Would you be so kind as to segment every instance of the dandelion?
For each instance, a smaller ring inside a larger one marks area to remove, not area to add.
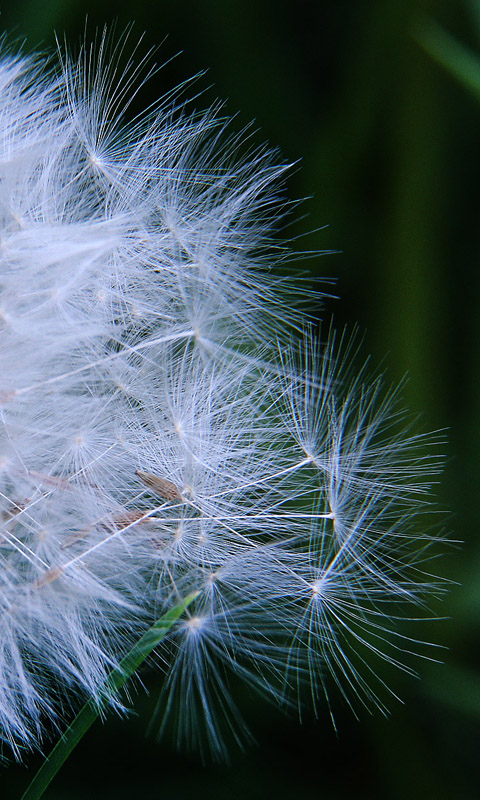
[[[355,345],[331,332],[323,344],[291,298],[303,294],[282,268],[289,252],[272,234],[289,208],[280,191],[287,166],[265,147],[237,154],[239,140],[214,108],[200,115],[176,98],[166,97],[127,123],[127,109],[142,80],[143,61],[125,60],[126,36],[114,47],[105,36],[75,59],[65,54],[57,70],[45,59],[12,54],[4,45],[0,65],[0,527],[0,736],[16,755],[40,742],[47,722],[61,730],[66,709],[75,708],[81,698],[100,699],[107,676],[155,619],[193,592],[196,598],[159,650],[166,678],[156,717],[162,729],[173,715],[179,742],[201,743],[203,730],[214,755],[223,753],[222,728],[226,722],[240,740],[242,728],[227,682],[232,672],[277,702],[287,705],[313,698],[316,711],[335,683],[350,702],[383,707],[381,659],[411,671],[405,652],[415,647],[398,628],[404,607],[418,610],[440,585],[428,572],[429,549],[436,535],[426,523],[430,476],[438,470],[429,449],[436,441],[411,432],[398,406],[396,394],[355,366]]]

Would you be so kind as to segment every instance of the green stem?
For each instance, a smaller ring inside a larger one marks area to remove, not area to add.
[[[165,637],[173,625],[197,596],[199,592],[194,592],[165,614],[150,627],[118,665],[108,676],[102,690],[100,699],[87,701],[81,710],[66,730],[38,771],[20,800],[38,800],[44,792],[72,751],[108,703],[109,698],[120,689],[139,667],[146,658]]]
[[[478,54],[459,42],[451,35],[432,20],[426,19],[420,19],[414,28],[413,35],[416,40],[433,59],[475,95],[477,102],[480,98],[480,59]]]

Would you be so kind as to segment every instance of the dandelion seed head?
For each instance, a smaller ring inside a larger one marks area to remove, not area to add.
[[[442,584],[430,575],[429,559],[437,534],[427,522],[435,440],[414,432],[400,409],[397,395],[356,361],[355,337],[314,331],[304,319],[298,281],[288,276],[289,247],[277,235],[290,208],[282,189],[289,166],[267,147],[248,144],[249,129],[234,135],[215,107],[200,114],[178,95],[168,95],[129,121],[130,103],[151,71],[147,60],[126,57],[128,36],[114,44],[106,34],[74,58],[64,51],[57,70],[48,61],[11,54],[4,43],[0,68],[0,736],[15,752],[40,745],[47,720],[61,731],[66,715],[84,699],[102,697],[105,678],[152,623],[193,591],[197,598],[159,650],[166,680],[159,707],[164,727],[172,715],[177,739],[224,755],[223,727],[240,740],[242,725],[229,688],[229,674],[242,679],[277,703],[289,706],[291,691],[313,698],[316,713],[331,691],[325,675],[352,704],[383,707],[381,669],[369,664],[384,661],[411,671],[407,650],[414,646],[397,631],[402,607],[418,610]]]

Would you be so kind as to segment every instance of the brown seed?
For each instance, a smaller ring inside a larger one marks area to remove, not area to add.
[[[185,502],[177,486],[173,482],[150,473],[139,470],[136,470],[136,475],[150,488],[155,492],[163,497],[167,500],[174,502]]]
[[[68,537],[61,545],[61,551],[67,548],[75,543],[84,539],[92,532],[94,526],[88,526],[90,527],[75,532]]]
[[[69,488],[70,486],[68,480],[60,476],[49,475],[39,472],[35,470],[29,470],[29,476],[34,478],[46,484],[61,488]]]
[[[145,517],[145,511],[137,510],[125,511],[113,515],[110,519],[100,522],[100,526],[109,530],[120,530],[129,526]],[[147,517],[144,521],[148,521]]]
[[[137,510],[119,512],[108,519],[101,520],[97,523],[98,527],[111,533],[125,528],[140,520],[146,522],[150,519],[145,516],[146,512]],[[62,543],[61,547],[62,551],[79,541],[86,538],[93,531],[96,526],[92,525],[86,528],[75,532],[71,535]]]
[[[62,575],[63,571],[63,568],[58,566],[50,568],[33,583],[33,588],[36,589],[40,588],[51,583]]]
[[[9,499],[9,501],[11,504],[11,508],[5,509],[2,513],[2,520],[6,521],[10,520],[20,513],[25,510],[28,505],[29,501],[28,499],[22,502],[16,502]]]

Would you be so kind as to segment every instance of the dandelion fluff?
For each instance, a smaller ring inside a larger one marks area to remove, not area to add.
[[[129,104],[150,69],[142,58],[125,60],[126,36],[112,50],[105,36],[74,59],[64,53],[58,70],[47,60],[14,55],[3,44],[0,73],[0,736],[16,755],[41,743],[46,721],[61,729],[66,709],[75,708],[81,697],[99,699],[105,676],[154,619],[192,591],[199,595],[160,652],[166,673],[158,712],[162,728],[175,709],[178,740],[197,744],[206,730],[211,751],[223,753],[222,725],[227,723],[241,739],[242,727],[228,687],[229,671],[282,704],[310,694],[317,710],[335,682],[347,698],[385,707],[379,693],[382,658],[410,671],[402,650],[416,649],[397,630],[403,606],[418,608],[438,585],[425,566],[434,535],[425,523],[430,474],[437,469],[429,448],[436,440],[416,435],[403,424],[396,397],[351,360],[356,347],[330,333],[324,345],[308,327],[292,298],[302,294],[281,268],[289,252],[271,236],[288,209],[281,187],[287,167],[267,148],[245,150],[215,109],[198,114],[172,94],[127,123]]]

